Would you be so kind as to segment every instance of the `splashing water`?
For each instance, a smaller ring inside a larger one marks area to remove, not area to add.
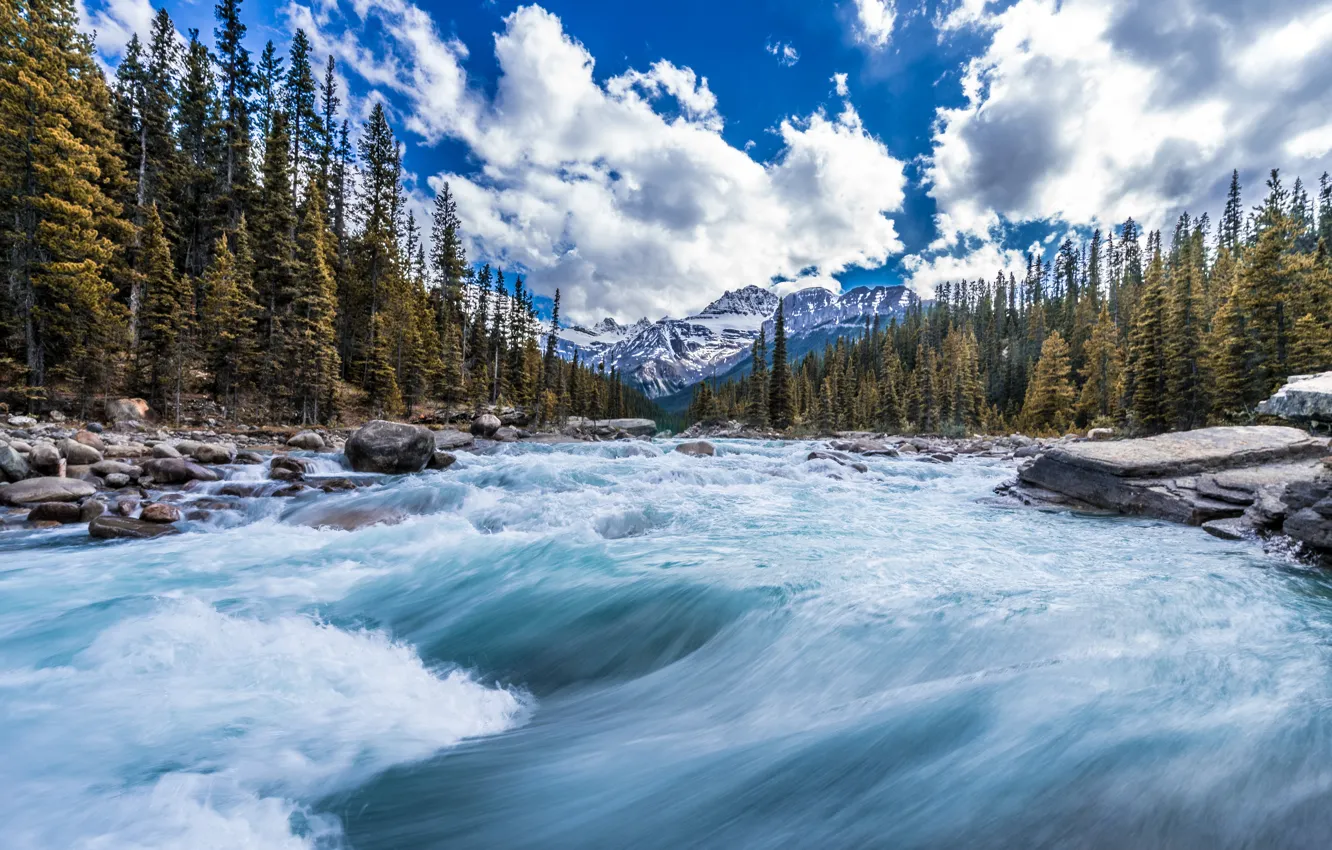
[[[1192,529],[1145,521],[1035,512],[998,504],[988,496],[1012,468],[980,459],[933,466],[907,459],[871,459],[864,475],[829,461],[805,461],[811,445],[725,442],[715,458],[692,458],[641,444],[500,447],[488,455],[462,454],[453,469],[394,480],[301,505],[271,498],[236,524],[150,541],[95,544],[68,532],[0,536],[0,817],[7,847],[427,848],[442,847],[1322,847],[1332,824],[1331,682],[1332,583],[1247,544],[1221,542]],[[407,521],[352,531],[318,530],[294,524],[312,505],[386,511]]]

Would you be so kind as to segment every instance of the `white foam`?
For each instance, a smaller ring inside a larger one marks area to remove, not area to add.
[[[498,733],[521,721],[527,710],[524,696],[481,685],[459,670],[431,672],[411,648],[374,631],[345,631],[300,615],[266,621],[229,616],[195,600],[169,603],[152,615],[123,621],[104,632],[67,667],[48,672],[12,671],[0,676],[0,698],[7,715],[0,739],[6,754],[0,777],[9,791],[0,802],[0,820],[32,847],[300,847],[331,826],[315,818],[305,836],[292,836],[286,821],[307,801],[360,782],[391,765],[421,759],[467,738]]]

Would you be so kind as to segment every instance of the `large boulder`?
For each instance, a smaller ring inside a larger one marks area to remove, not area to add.
[[[1258,412],[1300,422],[1332,422],[1332,371],[1311,375],[1290,376],[1285,385],[1269,399],[1259,404]]]
[[[93,464],[89,469],[93,474],[104,477],[115,474],[120,474],[132,477],[136,477],[142,473],[142,469],[138,466],[110,459]]]
[[[475,444],[475,436],[453,429],[447,429],[434,432],[435,447],[436,451],[442,451],[446,452],[470,447]]]
[[[446,469],[453,465],[457,460],[456,456],[451,453],[437,449],[433,454],[429,465],[431,469],[441,470]]]
[[[115,423],[133,421],[148,421],[151,417],[151,408],[145,400],[140,398],[122,398],[106,402],[106,418]]]
[[[315,451],[319,451],[325,448],[325,443],[323,437],[315,431],[306,430],[302,431],[288,439],[286,443],[289,447],[300,450]]]
[[[97,463],[103,460],[101,451],[91,446],[72,439],[60,440],[57,446],[59,451],[66,459],[69,465],[89,465]]]
[[[148,460],[142,464],[142,468],[155,482],[165,484],[182,484],[192,480],[207,481],[221,480],[218,474],[200,465],[181,458],[161,458]]]
[[[163,442],[159,442],[152,447],[152,456],[155,458],[181,458],[181,452],[170,444]]]
[[[103,515],[95,518],[89,523],[89,532],[92,537],[102,539],[147,539],[180,532],[179,528],[172,523],[161,523],[110,515]]]
[[[12,505],[27,505],[45,502],[71,502],[93,495],[97,488],[89,482],[77,479],[54,477],[40,477],[25,480],[7,485],[0,489],[0,501]]]
[[[1123,441],[1069,443],[1051,447],[1018,474],[1022,485],[1053,492],[1088,505],[1128,514],[1143,515],[1198,525],[1217,519],[1241,517],[1267,487],[1314,479],[1322,472],[1318,458],[1327,453],[1327,441],[1310,437],[1305,431],[1286,427],[1259,426],[1210,428]]]
[[[361,472],[372,472],[390,474],[402,474],[418,472],[425,468],[435,451],[435,440],[432,432],[422,426],[374,420],[357,429],[348,440],[344,448],[344,453],[353,470]]]
[[[500,419],[494,415],[489,413],[483,413],[474,418],[470,428],[471,433],[475,435],[488,438],[493,436],[502,426]]]
[[[24,479],[29,473],[29,466],[26,459],[9,444],[0,443],[0,480],[15,482]]]

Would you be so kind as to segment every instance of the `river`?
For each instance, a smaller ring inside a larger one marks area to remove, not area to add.
[[[722,441],[717,458],[687,458],[661,442],[503,447],[490,454],[461,454],[456,466],[321,500],[368,507],[395,505],[414,515],[402,524],[320,531],[282,520],[292,501],[257,499],[245,518],[151,541],[90,543],[84,528],[0,535],[0,843],[9,848],[565,848],[1326,847],[1332,831],[1332,581],[1281,556],[1166,523],[1019,509],[991,496],[1014,471],[1001,461],[870,459],[868,474],[805,457],[813,445]]]

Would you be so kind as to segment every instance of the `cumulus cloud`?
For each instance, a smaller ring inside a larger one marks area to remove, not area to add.
[[[881,49],[887,46],[890,41],[896,22],[897,12],[894,0],[854,0],[853,27],[857,40],[875,49]]]
[[[95,10],[90,10],[82,0],[78,0],[77,7],[82,29],[86,32],[95,33],[98,50],[104,55],[114,57],[121,55],[134,34],[139,33],[142,40],[147,38],[156,11],[149,0],[109,0]]]
[[[922,298],[932,298],[940,283],[982,279],[991,282],[997,273],[1014,274],[1020,281],[1025,273],[1025,252],[1001,247],[992,241],[981,241],[969,250],[958,252],[915,254],[903,258],[902,264],[912,286]]]
[[[800,55],[791,43],[774,42],[769,42],[764,49],[778,59],[779,64],[785,67],[790,67],[795,65],[800,59]]]
[[[428,180],[432,189],[450,183],[475,257],[528,268],[531,282],[545,293],[561,287],[565,310],[578,319],[609,313],[623,319],[685,313],[702,307],[725,289],[779,280],[825,283],[849,267],[878,267],[903,248],[889,214],[901,210],[905,180],[903,166],[864,126],[854,108],[784,120],[774,129],[783,146],[771,161],[761,163],[723,139],[724,121],[705,78],[665,60],[600,81],[595,77],[593,56],[566,32],[556,16],[536,6],[522,7],[507,17],[494,45],[500,71],[492,97],[463,85],[465,49],[443,38],[412,11],[381,0],[358,0],[356,11],[383,21],[388,49],[369,50],[346,42],[340,49],[356,74],[365,68],[412,111],[407,127],[428,139],[446,136],[464,143],[477,167],[464,173],[441,173]],[[435,65],[426,71],[418,67],[427,55]],[[320,34],[332,45],[339,37]]]
[[[847,97],[849,93],[848,80],[848,73],[834,73],[830,81],[834,83],[835,91],[839,97]]]
[[[1040,220],[1075,226],[1120,221],[1130,215],[1152,226],[1162,226],[1181,211],[1215,211],[1221,204],[1231,169],[1238,167],[1253,192],[1269,166],[1311,176],[1332,165],[1327,117],[1332,108],[1332,13],[1322,0],[1277,0],[1263,5],[1231,0],[1021,0],[1000,12],[987,13],[987,3],[963,0],[943,25],[971,25],[989,34],[989,46],[965,65],[961,80],[964,104],[939,110],[924,177],[937,206],[940,237],[932,251],[951,250],[969,240],[989,241],[1013,223]]]

